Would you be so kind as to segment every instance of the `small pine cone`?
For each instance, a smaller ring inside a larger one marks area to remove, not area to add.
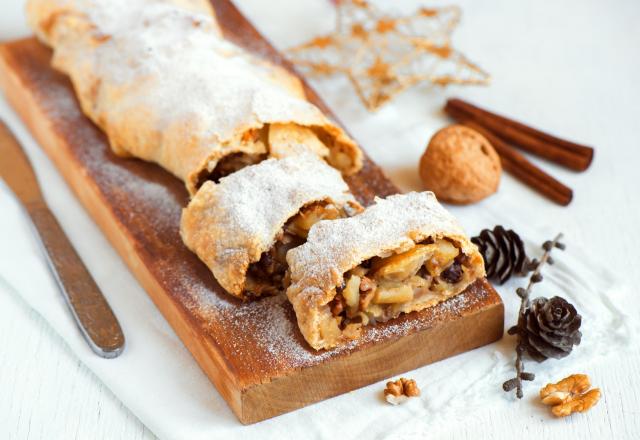
[[[579,329],[581,325],[581,317],[577,312],[574,306],[562,298],[557,296],[550,299],[544,298],[538,298],[532,301],[530,307],[526,312],[522,323],[519,327],[520,336],[527,353],[536,361],[541,362],[549,358],[562,358],[569,355],[575,345],[579,345],[581,338],[581,333]]]
[[[487,278],[496,279],[501,285],[514,274],[522,276],[527,274],[531,270],[530,266],[530,262],[526,254],[523,243],[519,235],[512,230],[506,230],[501,226],[497,225],[493,230],[485,229],[477,236],[470,239],[477,246],[484,259]]]

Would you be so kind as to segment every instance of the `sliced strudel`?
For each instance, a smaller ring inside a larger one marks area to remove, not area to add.
[[[222,38],[218,26],[205,0],[28,0],[28,18],[38,36],[54,50],[53,65],[71,78],[83,110],[107,135],[114,152],[156,162],[183,180],[192,195],[207,180],[214,181],[239,169],[270,157],[282,157],[304,151],[313,151],[346,175],[359,171],[363,154],[342,129],[326,118],[320,110],[306,100],[300,81],[285,70],[252,55]]]
[[[340,218],[356,214],[362,210],[349,191],[339,172],[315,156],[307,154],[280,159],[270,159],[243,169],[222,179],[217,184],[209,180],[201,187],[183,212],[181,222],[181,234],[184,242],[210,269],[221,286],[231,294],[244,299],[264,295],[274,294],[284,290],[287,267],[286,258],[287,251],[303,243],[311,226],[319,220]]]
[[[316,349],[330,348],[360,336],[363,326],[395,318],[401,314],[425,309],[460,293],[474,281],[484,275],[483,260],[475,245],[471,243],[459,224],[438,202],[432,192],[414,193],[379,199],[362,213],[351,218],[319,222],[310,230],[306,243],[290,251],[287,256],[290,272],[291,284],[287,291],[287,295],[294,308],[300,330],[309,344]]]

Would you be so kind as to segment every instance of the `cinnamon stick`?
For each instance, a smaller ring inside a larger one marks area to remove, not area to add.
[[[592,161],[594,152],[593,148],[561,139],[533,128],[514,120],[496,114],[459,99],[449,99],[444,110],[452,109],[465,114],[467,118],[490,130],[501,138],[529,152],[576,171],[584,171],[589,167]]]
[[[477,123],[456,110],[450,109],[446,111],[453,117],[470,128],[477,131],[485,137],[490,142],[500,157],[504,169],[525,184],[556,203],[566,207],[571,202],[573,195],[573,191],[569,188],[539,168],[531,162],[523,155],[508,145],[501,139],[494,134]]]

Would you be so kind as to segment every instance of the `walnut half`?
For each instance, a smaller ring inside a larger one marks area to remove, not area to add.
[[[588,376],[583,374],[574,374],[554,384],[550,383],[540,390],[540,398],[544,404],[553,406],[552,413],[557,417],[564,417],[576,412],[585,412],[595,405],[598,401],[601,395],[600,389],[596,388],[589,390],[591,384]]]
[[[411,397],[415,397],[420,395],[420,390],[414,380],[402,377],[395,381],[391,381],[387,382],[384,392],[385,399],[392,405],[397,405],[406,401]]]

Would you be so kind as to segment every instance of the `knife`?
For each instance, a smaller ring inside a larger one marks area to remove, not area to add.
[[[118,321],[108,303],[45,202],[32,167],[21,146],[4,122],[0,119],[0,176],[14,193],[26,210],[34,226],[42,248],[47,258],[48,264],[82,334],[93,351],[98,355],[105,358],[116,358],[123,350],[125,341],[123,333]]]

